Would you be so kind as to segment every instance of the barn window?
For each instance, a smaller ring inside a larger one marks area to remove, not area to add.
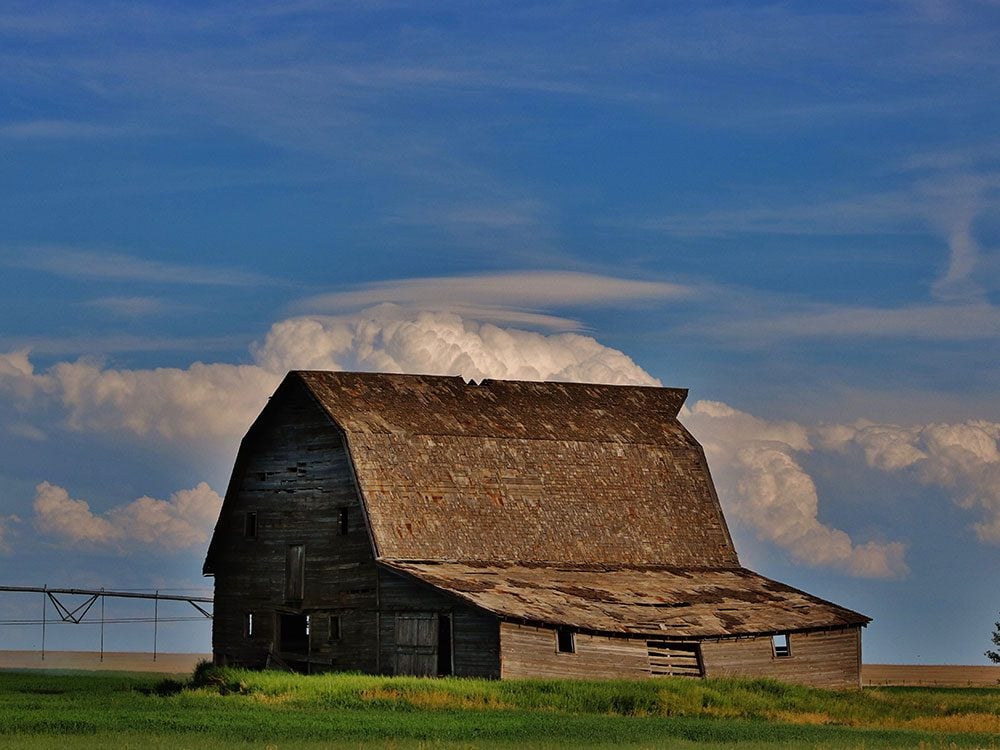
[[[781,658],[790,657],[792,654],[789,634],[786,633],[782,634],[776,634],[772,636],[772,641],[773,655],[777,658]]]
[[[244,525],[244,537],[247,539],[257,539],[257,511],[250,511],[245,514]]]
[[[285,595],[286,601],[302,601],[304,594],[305,546],[301,544],[288,545],[286,552]]]
[[[339,509],[339,535],[347,535],[349,528],[349,507],[343,507]]]
[[[556,629],[557,652],[562,653],[575,653],[575,640],[574,633],[570,628],[561,627]]]
[[[254,616],[252,612],[248,612],[245,614],[244,629],[244,635],[247,639],[254,637]]]
[[[328,641],[333,642],[341,640],[341,615],[329,615],[329,622]]]

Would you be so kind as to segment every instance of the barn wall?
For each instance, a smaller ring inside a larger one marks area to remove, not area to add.
[[[645,641],[580,634],[575,634],[576,653],[558,653],[556,647],[556,630],[502,622],[500,629],[502,678],[546,677],[567,678],[649,678],[647,651]]]
[[[396,661],[396,617],[400,614],[425,613],[450,614],[452,619],[453,658],[455,676],[496,678],[500,677],[500,648],[499,621],[495,616],[464,604],[455,598],[401,575],[379,569],[379,599],[381,611],[379,628],[381,645],[380,671],[386,674],[394,674]]]
[[[710,641],[702,643],[702,654],[707,676],[764,676],[795,683],[827,688],[860,688],[861,643],[860,628],[853,627],[840,630],[809,633],[795,633],[790,635],[791,657],[774,657],[771,637],[762,637],[733,640]]]
[[[268,650],[279,651],[276,621],[281,612],[310,615],[311,635],[307,647],[278,655],[286,662],[301,662],[309,655],[316,668],[377,671],[376,572],[371,547],[342,437],[301,386],[283,389],[272,401],[243,443],[217,529],[213,561],[215,576],[215,617],[213,625],[213,648],[217,660],[263,667]],[[301,600],[287,600],[285,586],[286,555],[289,545],[305,545],[303,593]],[[330,614],[340,615],[341,638],[332,642],[328,638]],[[257,538],[245,538],[246,512],[257,513]],[[348,534],[339,535],[340,509],[347,508]],[[254,637],[245,637],[246,613],[254,612]]]

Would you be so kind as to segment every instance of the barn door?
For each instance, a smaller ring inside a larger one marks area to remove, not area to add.
[[[438,668],[438,617],[432,613],[407,613],[396,615],[395,626],[396,655],[395,662],[395,673],[401,675],[427,676],[436,675]]]

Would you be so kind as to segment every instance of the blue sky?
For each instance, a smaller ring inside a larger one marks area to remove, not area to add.
[[[6,3],[0,15],[0,575],[5,584],[195,589],[211,583],[199,575],[205,540],[240,437],[285,369],[326,367],[655,383],[691,388],[685,421],[704,443],[744,564],[875,617],[865,636],[865,659],[885,662],[980,663],[1000,604],[1000,366],[1000,135],[1000,8],[994,2],[730,3],[303,2],[281,4]],[[208,628],[180,623],[161,630],[161,648],[207,650]],[[94,629],[61,629],[52,637],[67,647],[93,647]],[[144,649],[148,634],[120,625],[116,646]],[[31,647],[35,629],[0,626],[6,642]],[[7,596],[0,610],[13,620],[38,607]]]

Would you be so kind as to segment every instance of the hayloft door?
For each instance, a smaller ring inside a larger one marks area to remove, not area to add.
[[[395,627],[396,645],[395,673],[401,675],[428,676],[436,675],[438,668],[438,617],[432,613],[401,613],[396,615]]]
[[[287,546],[286,553],[285,580],[285,600],[289,603],[297,603],[303,600],[304,592],[305,547],[301,544]]]

